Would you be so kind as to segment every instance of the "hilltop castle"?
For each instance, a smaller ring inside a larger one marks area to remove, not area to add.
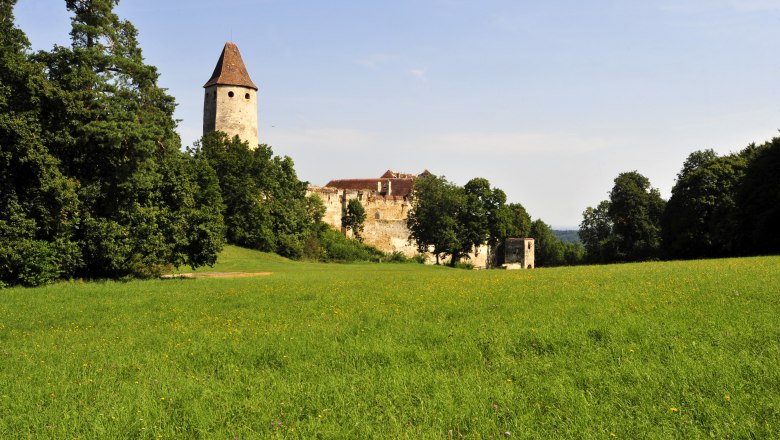
[[[342,227],[341,218],[350,199],[357,199],[365,209],[366,218],[362,235],[364,242],[386,252],[400,252],[409,257],[417,254],[416,246],[409,241],[410,232],[406,223],[410,206],[414,179],[428,175],[427,169],[420,174],[401,173],[389,170],[377,178],[343,179],[332,180],[322,187],[309,185],[307,195],[317,194],[321,199],[326,209],[323,222],[349,235]],[[225,45],[210,79],[205,84],[203,132],[221,131],[247,141],[252,149],[258,145],[257,86],[252,82],[236,45],[228,41]],[[515,239],[511,247],[507,242],[506,262],[524,268],[534,266],[533,239]],[[475,267],[487,267],[488,249],[483,245],[476,254],[469,255]]]

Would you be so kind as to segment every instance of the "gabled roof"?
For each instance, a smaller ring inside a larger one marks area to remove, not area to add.
[[[231,42],[227,42],[224,47],[216,66],[211,77],[203,88],[215,85],[230,85],[246,87],[258,90],[258,88],[252,81],[245,66],[237,46]]]

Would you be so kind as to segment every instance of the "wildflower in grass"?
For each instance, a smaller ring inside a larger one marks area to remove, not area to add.
[[[726,393],[728,394],[725,394],[724,398],[726,401],[730,401],[731,399],[731,398],[730,394]]]
[[[674,407],[671,407],[669,411],[673,413],[679,412],[678,408]]]

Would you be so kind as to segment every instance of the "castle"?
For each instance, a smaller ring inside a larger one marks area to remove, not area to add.
[[[366,218],[362,235],[364,242],[385,252],[399,252],[410,257],[418,254],[416,246],[409,241],[410,232],[406,223],[410,206],[414,179],[429,174],[427,170],[418,175],[388,170],[378,178],[346,179],[331,180],[324,186],[308,186],[307,196],[314,194],[320,197],[326,209],[323,222],[350,235],[342,226],[341,217],[350,199],[357,199],[365,209]],[[237,136],[254,147],[258,144],[257,87],[251,79],[235,43],[227,42],[210,79],[205,84],[203,132],[223,131],[231,137]],[[534,268],[534,246],[533,239],[524,238],[506,242],[505,258],[508,268]],[[470,261],[475,267],[484,268],[488,266],[488,246],[483,246],[470,256]]]

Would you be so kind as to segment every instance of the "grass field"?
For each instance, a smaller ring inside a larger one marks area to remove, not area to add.
[[[511,271],[470,271],[406,264],[329,265],[298,262],[230,247],[214,271],[271,271],[271,277],[62,283],[42,288],[0,290],[0,438],[445,438],[780,438],[780,257],[774,257]]]

